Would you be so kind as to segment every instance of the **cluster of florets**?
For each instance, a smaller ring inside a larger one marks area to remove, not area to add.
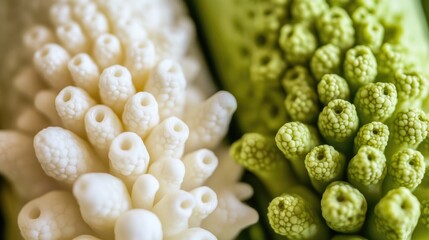
[[[249,82],[224,83],[232,93],[237,92],[238,105],[269,106],[271,115],[261,116],[260,111],[245,112],[252,108],[244,106],[237,116],[243,131],[248,133],[233,145],[232,155],[236,160],[260,178],[274,198],[268,208],[268,219],[275,232],[291,239],[326,239],[335,234],[357,234],[372,239],[409,239],[414,235],[415,239],[423,232],[429,233],[429,227],[420,225],[427,217],[427,213],[420,212],[420,204],[428,199],[426,169],[428,129],[429,125],[427,98],[429,83],[423,64],[425,54],[415,54],[408,34],[416,34],[405,29],[406,15],[412,14],[410,8],[397,11],[389,10],[390,1],[345,1],[305,0],[283,1],[279,0],[248,4],[242,8],[243,14],[233,14],[241,32],[236,36],[251,60],[237,69],[237,76],[247,71]],[[271,159],[272,168],[268,167],[265,159],[263,166],[255,161],[269,150],[274,155],[276,143],[279,156]],[[245,143],[265,141],[265,149],[251,146]],[[281,97],[268,103],[271,94],[280,92]],[[239,93],[243,84],[250,84],[249,91]],[[274,183],[285,186],[273,188]],[[302,191],[304,185],[308,191]]]
[[[179,1],[161,1],[78,0],[72,1],[56,1],[49,9],[50,26],[33,23],[23,34],[23,46],[31,61],[26,66],[22,66],[14,79],[15,88],[31,101],[17,117],[16,130],[0,131],[0,171],[11,184],[19,202],[24,205],[20,211],[17,220],[22,237],[28,239],[232,239],[244,228],[258,220],[257,211],[242,202],[253,194],[251,186],[239,182],[242,171],[225,153],[228,148],[221,143],[237,105],[234,96],[225,91],[216,92],[210,85],[204,65],[196,46],[193,24]]]

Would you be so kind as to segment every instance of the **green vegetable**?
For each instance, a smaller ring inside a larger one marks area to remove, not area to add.
[[[306,239],[288,235],[297,232],[286,230],[291,216],[297,216],[293,209],[283,207],[292,202],[305,212],[294,223],[305,216],[322,216],[323,210],[327,219],[318,222],[317,229],[330,229],[327,235],[311,236],[307,239],[410,239],[414,230],[416,237],[429,233],[424,225],[419,223],[419,204],[429,199],[429,173],[427,164],[429,160],[429,148],[428,125],[429,99],[428,95],[429,29],[423,18],[419,0],[277,0],[257,1],[235,0],[203,1],[189,0],[197,6],[203,34],[220,84],[237,96],[238,108],[235,118],[240,133],[233,137],[244,147],[248,134],[260,134],[266,143],[247,149],[257,149],[253,155],[233,155],[234,159],[256,175],[261,174],[260,179],[273,200],[267,209],[270,226],[275,231],[292,239]],[[322,201],[339,192],[327,186],[339,181],[352,190],[345,191],[346,195],[367,202],[366,213],[352,204],[345,207],[335,201]],[[315,196],[318,207],[310,211],[311,201],[292,191],[295,186],[305,187]],[[249,167],[263,165],[278,158],[286,168],[280,167],[270,176],[270,171]],[[263,156],[277,148],[281,153],[269,161]],[[334,207],[355,210],[334,217]],[[345,216],[356,213],[359,224],[351,224]],[[300,224],[299,232],[312,232],[310,225]]]

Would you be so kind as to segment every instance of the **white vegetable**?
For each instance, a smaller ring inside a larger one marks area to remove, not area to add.
[[[188,137],[189,133],[189,128],[183,121],[176,117],[169,117],[153,128],[152,130],[145,140],[145,143],[152,161],[155,162],[164,157],[181,158],[184,152],[185,143]]]
[[[48,43],[52,43],[56,41],[56,38],[54,34],[48,27],[41,25],[35,25],[25,31],[23,35],[23,43],[30,53],[33,53],[39,49],[44,45]]]
[[[108,166],[108,154],[111,143],[116,136],[120,134],[123,130],[121,122],[115,113],[108,107],[104,105],[96,105],[88,110],[85,116],[85,127],[89,142],[93,146],[100,157],[102,161],[104,161]]]
[[[191,240],[189,239],[196,240],[217,240],[216,236],[211,233],[208,231],[202,228],[196,227],[192,227],[194,228],[189,228],[176,235],[171,236],[173,237],[166,238],[166,240]]]
[[[88,173],[78,178],[73,187],[73,193],[79,205],[82,216],[86,223],[103,239],[111,239],[114,235],[114,226],[117,219],[122,213],[130,209],[131,209],[131,200],[125,185],[121,180],[107,173]]]
[[[145,173],[148,167],[149,163],[149,155],[143,141],[136,133],[132,132],[125,132],[118,135],[112,142],[110,146],[109,154],[110,164],[110,171],[116,176],[123,180],[129,189],[131,189],[134,183],[139,176]]]
[[[18,223],[22,236],[27,240],[41,240],[48,239],[52,240],[71,239],[82,234],[90,234],[92,232],[79,213],[78,206],[72,194],[67,191],[52,191],[27,203],[21,210],[18,216]]]
[[[185,175],[184,180],[182,184],[182,189],[186,190],[190,190],[194,188],[202,185],[212,174],[218,166],[218,159],[212,151],[208,149],[201,149],[194,152],[187,154],[182,158],[185,168]]]
[[[217,207],[212,214],[210,214],[207,218],[203,220],[201,227],[211,232],[218,237],[219,240],[226,239],[232,239],[236,237],[242,229],[248,226],[257,222],[259,218],[258,213],[252,208],[242,203],[240,199],[235,196],[233,192],[226,190],[217,191],[218,203]]]
[[[141,40],[135,40],[126,45],[125,65],[130,71],[132,75],[133,79],[133,83],[137,90],[143,90],[152,69],[155,65],[157,60],[156,56],[154,43],[148,39]]]
[[[73,19],[72,14],[72,10],[70,6],[67,2],[63,1],[59,1],[51,6],[49,12],[51,22],[56,26],[59,26],[68,22],[72,20]]]
[[[99,87],[101,100],[104,104],[108,106],[119,116],[123,113],[124,106],[128,99],[135,94],[135,89],[132,80],[131,75],[127,68],[119,65],[113,65],[103,70],[99,82]]]
[[[100,73],[97,65],[91,57],[86,53],[81,53],[76,55],[70,60],[68,64],[68,68],[71,74],[74,83],[79,87],[83,89],[95,99],[99,99],[99,88],[98,88]]]
[[[64,127],[72,131],[81,137],[85,137],[86,135],[85,130],[84,117],[89,108],[90,108],[97,103],[90,97],[86,91],[78,87],[68,86],[61,90],[57,96],[55,100],[56,110],[62,121]]]
[[[152,129],[154,127],[160,122],[158,110],[158,105],[154,97],[150,93],[146,92],[137,92],[134,96],[130,97],[125,105],[123,114],[122,115],[122,120],[124,124],[126,130],[135,132],[137,134],[142,138],[146,137]]]
[[[25,201],[30,200],[58,187],[56,182],[47,176],[44,172],[36,158],[33,147],[33,142],[31,137],[15,131],[0,131],[0,172],[10,183],[19,197]]]
[[[190,191],[190,193],[194,196],[195,202],[195,206],[192,211],[192,214],[189,220],[189,227],[200,227],[202,220],[206,218],[210,214],[214,211],[217,206],[218,202],[216,193],[210,188],[205,186],[201,186]]]
[[[166,194],[173,191],[179,190],[184,178],[185,172],[185,167],[180,159],[170,158],[163,158],[151,164],[148,173],[154,176],[158,180],[159,184],[159,188],[156,194],[155,202],[163,197]]]
[[[184,121],[186,122],[190,129],[189,139],[186,143],[186,152],[193,151],[200,148],[213,148],[217,146],[227,133],[230,120],[237,107],[237,103],[235,97],[227,91],[219,91],[208,99],[192,109],[190,109],[184,117]]]
[[[161,120],[165,119],[171,116],[181,116],[184,110],[186,81],[181,67],[176,61],[169,59],[164,59],[154,68],[147,82],[144,90],[151,93],[155,98],[159,106],[159,112]]]
[[[56,32],[57,36],[61,43],[67,50],[71,55],[74,55],[83,52],[87,52],[89,48],[89,41],[78,23],[74,21],[69,21],[64,23],[63,23],[56,28]]]
[[[158,180],[153,175],[149,174],[144,174],[140,176],[139,176],[135,182],[132,189],[132,194],[131,194],[133,206],[136,208],[140,208],[144,209],[151,210],[154,204],[156,194],[159,189],[160,186]]]
[[[123,55],[121,45],[119,39],[114,35],[107,33],[105,33],[98,36],[93,47],[93,54],[96,61],[100,69],[103,69],[113,65],[122,64]]]
[[[89,144],[72,132],[68,130],[58,127],[49,127],[39,132],[34,138],[34,147],[36,155],[43,169],[47,175],[52,177],[59,181],[71,184],[81,175],[88,172],[96,172],[105,171],[105,168],[96,156],[90,147]]]
[[[116,222],[115,227],[115,239],[126,240],[163,240],[163,232],[160,220],[158,218],[155,214],[147,210],[141,209],[133,209],[135,210],[130,210],[120,215]]]
[[[82,16],[82,26],[85,31],[92,40],[93,41],[94,41],[101,35],[109,32],[110,29],[108,21],[106,17],[102,12],[96,11]]]
[[[37,70],[47,82],[51,86],[56,90],[60,90],[65,87],[72,84],[72,80],[69,72],[67,68],[68,61],[70,60],[70,55],[64,48],[57,44],[53,43],[48,43],[34,53],[33,62]]]
[[[117,19],[114,23],[114,31],[115,35],[119,38],[124,45],[127,45],[134,41],[139,41],[143,40],[147,38],[147,34],[143,26],[138,21],[133,18],[129,17],[129,15],[122,15],[121,18]]]
[[[169,237],[177,234],[183,231],[188,228],[188,222],[195,204],[194,197],[189,193],[185,191],[181,190],[175,191],[170,191],[154,206],[153,211],[158,217],[162,223],[163,235],[165,237]]]

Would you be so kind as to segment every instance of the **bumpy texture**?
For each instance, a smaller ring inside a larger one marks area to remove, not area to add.
[[[201,29],[207,43],[209,54],[223,87],[233,93],[237,98],[238,106],[236,118],[239,130],[236,143],[246,149],[234,148],[232,154],[235,160],[257,176],[262,183],[257,199],[262,208],[269,207],[268,221],[275,232],[293,239],[385,239],[389,233],[406,228],[408,233],[394,238],[399,239],[426,239],[429,229],[423,224],[415,225],[415,221],[402,221],[392,229],[375,234],[370,230],[374,213],[388,207],[383,203],[389,191],[401,191],[402,187],[410,188],[408,193],[395,195],[403,197],[404,202],[422,202],[428,198],[428,180],[427,161],[429,154],[427,130],[428,123],[429,101],[427,87],[429,73],[426,66],[429,54],[427,24],[422,15],[420,1],[359,0],[355,1],[343,0],[271,0],[267,1],[223,0],[212,3],[205,1],[189,0],[196,10],[195,14],[201,22]],[[295,186],[303,186],[317,193],[316,202],[306,198],[301,199],[302,205],[314,207],[320,215],[323,208],[330,222],[323,221],[318,227],[331,229],[331,236],[304,237],[290,236],[289,228],[313,230],[307,224],[307,215],[300,217],[294,210],[285,208],[281,201],[294,194]],[[334,181],[344,181],[352,187],[344,188],[344,196],[360,196],[355,198],[367,203],[367,213],[358,207],[338,208],[343,220],[336,222],[336,216],[332,217],[333,201],[321,201],[324,193],[335,195],[336,191],[331,191],[326,187]],[[275,161],[289,163],[274,171],[263,167],[268,161],[265,153],[274,151],[269,143],[273,138],[284,157]],[[242,144],[251,140],[250,136],[263,136],[264,144]],[[378,220],[379,228],[389,228],[391,217]],[[394,214],[407,216],[409,209],[391,208]],[[420,152],[425,161],[413,154],[406,154],[403,150]],[[267,199],[267,191],[269,196],[278,207],[272,207]],[[353,212],[359,217],[347,219]],[[309,144],[311,139],[318,139],[314,145]],[[286,221],[294,214],[293,223]],[[257,72],[255,66],[259,66],[262,71]],[[269,234],[269,240],[277,237]],[[384,206],[374,211],[377,205]]]
[[[139,239],[150,236],[154,239],[188,239],[192,238],[233,239],[245,228],[257,222],[259,213],[242,202],[254,193],[248,184],[238,182],[243,170],[224,154],[226,146],[222,143],[237,105],[235,97],[226,91],[215,91],[195,39],[194,25],[181,1],[141,1],[60,0],[56,1],[35,1],[30,4],[19,1],[12,9],[21,10],[19,6],[30,5],[34,7],[22,25],[23,41],[17,41],[16,64],[7,71],[16,72],[16,90],[25,97],[24,110],[16,109],[15,130],[0,131],[0,152],[8,153],[0,155],[0,171],[12,185],[17,194],[16,205],[23,206],[18,223],[22,237],[30,239]],[[68,197],[49,197],[60,192]],[[12,212],[10,223],[17,222]],[[224,223],[221,230],[217,228],[220,222]],[[11,239],[21,238],[11,233]]]

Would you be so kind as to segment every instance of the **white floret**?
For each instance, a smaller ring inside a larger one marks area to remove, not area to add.
[[[170,158],[159,159],[157,162],[151,164],[149,168],[148,173],[154,176],[158,180],[159,184],[159,188],[156,194],[155,198],[155,202],[162,198],[165,195],[169,193],[180,189],[185,173],[185,169],[183,164],[180,159]]]
[[[91,57],[86,53],[81,53],[76,55],[70,60],[68,64],[68,68],[71,74],[73,81],[76,86],[80,87],[86,91],[95,99],[99,99],[99,87],[98,89],[99,82],[100,72],[97,65]]]
[[[194,197],[189,193],[180,189],[175,191],[169,191],[154,207],[152,211],[157,215],[162,224],[163,235],[165,239],[166,238],[171,236],[176,235],[188,228],[188,222],[195,204]]]
[[[82,22],[83,18],[88,15],[90,15],[96,12],[97,11],[97,7],[96,3],[87,0],[85,1],[76,1],[76,0],[72,2],[73,4],[72,10],[74,18],[77,19]]]
[[[58,127],[49,127],[39,132],[34,138],[34,148],[38,159],[43,169],[47,175],[52,177],[59,181],[71,184],[81,175],[88,172],[96,172],[105,171],[105,168],[91,148],[88,143],[69,130]]]
[[[121,40],[122,44],[127,45],[135,41],[141,41],[147,38],[147,34],[145,30],[140,21],[139,21],[134,18],[126,17],[128,15],[123,15],[121,18],[114,22],[114,32],[117,37]]]
[[[219,91],[211,97],[194,108],[189,110],[185,116],[184,120],[190,128],[189,140],[186,143],[186,152],[193,151],[200,148],[213,148],[217,146],[226,135],[231,118],[237,107],[237,103],[234,96],[228,92],[224,91]]]
[[[140,176],[139,176],[135,182],[133,186],[131,195],[132,199],[133,206],[136,208],[140,208],[150,210],[153,208],[154,203],[157,191],[158,191],[159,187],[159,183],[158,181],[153,175],[149,174],[144,174]]]
[[[196,79],[197,75],[200,73],[201,69],[201,64],[200,62],[201,60],[194,57],[185,56],[181,61],[181,65],[186,79],[188,83],[193,83]]]
[[[103,69],[116,64],[121,64],[123,60],[123,56],[121,44],[118,38],[114,35],[107,33],[105,33],[98,36],[93,46],[93,55],[100,69]]]
[[[194,188],[202,185],[214,172],[218,165],[218,159],[212,151],[208,149],[201,149],[194,152],[186,154],[182,159],[185,167],[185,175],[184,180],[182,184],[182,189],[186,190],[190,190]]]
[[[73,193],[79,205],[82,216],[86,223],[103,239],[111,239],[114,235],[114,226],[117,219],[122,213],[131,209],[131,200],[125,185],[121,180],[107,173],[87,173],[78,178],[73,187]]]
[[[110,29],[108,21],[106,17],[102,12],[97,11],[93,12],[94,13],[84,15],[82,19],[82,27],[93,42],[94,41],[98,38],[97,37],[110,31]]]
[[[16,131],[10,131],[2,130],[0,133],[0,174],[5,177],[12,186],[14,190],[22,200],[27,201],[36,197],[38,197],[49,191],[57,188],[57,183],[51,178],[46,175],[40,165],[34,153],[32,138]]]
[[[153,69],[144,90],[151,93],[155,98],[159,106],[159,112],[161,120],[171,116],[181,116],[184,110],[186,81],[181,67],[176,61],[169,59],[164,59]]]
[[[163,233],[161,223],[158,217],[153,213],[147,210],[141,209],[134,209],[126,212],[120,215],[116,222],[115,227],[115,239],[122,240],[163,240]]]
[[[78,205],[70,192],[66,191],[52,191],[27,203],[21,210],[18,216],[18,223],[22,236],[27,240],[43,240],[48,239],[53,240],[70,239],[83,234],[91,234],[92,232],[88,226],[83,220],[80,214]]]
[[[176,19],[174,25],[166,27],[154,32],[156,34],[153,37],[156,44],[157,55],[164,59],[166,57],[174,59],[180,59],[184,57],[189,48],[191,41],[194,37],[194,28],[192,20],[188,17],[183,16],[178,19]]]
[[[50,19],[54,26],[59,26],[72,20],[73,20],[72,11],[72,9],[70,5],[66,2],[62,1],[58,1],[58,2],[52,5],[49,10]]]
[[[231,191],[226,189],[221,191],[217,191],[218,203],[217,208],[208,217],[203,220],[201,227],[213,233],[217,238],[221,240],[225,240],[234,239],[239,233],[244,228],[257,222],[259,218],[258,214],[255,209],[252,208],[241,202],[241,200]]]
[[[20,130],[29,133],[33,135],[40,131],[42,129],[49,126],[49,123],[46,118],[32,106],[27,106],[29,107],[26,107],[21,111],[17,117],[16,122],[16,127]]]
[[[199,227],[204,219],[208,216],[216,209],[218,202],[216,193],[210,188],[206,186],[202,186],[194,189],[189,192],[194,196],[195,201],[195,205],[192,211],[192,214],[189,220],[189,227]]]
[[[189,128],[183,121],[176,117],[169,117],[153,128],[150,133],[145,140],[146,145],[152,162],[156,162],[159,158],[160,159],[164,157],[181,158],[184,152],[185,143],[188,138],[189,134]]]
[[[154,127],[158,124],[160,120],[158,110],[158,105],[154,97],[150,93],[146,92],[137,92],[134,96],[130,97],[125,105],[123,114],[122,115],[122,120],[126,130],[135,132],[137,134],[142,138],[146,137],[152,129]]]
[[[60,25],[56,28],[56,32],[57,36],[61,43],[67,50],[71,55],[74,55],[83,52],[87,52],[89,49],[89,41],[78,23],[73,21],[69,21]]]
[[[25,31],[23,35],[23,43],[25,47],[31,54],[46,44],[55,42],[56,40],[55,34],[48,27],[41,25],[35,25]]]
[[[131,189],[134,183],[139,176],[146,173],[149,163],[149,155],[145,145],[142,140],[136,133],[132,132],[125,132],[118,135],[112,142],[110,146],[109,155],[110,165],[110,171],[116,176],[123,180],[129,189]]]
[[[96,103],[89,95],[86,91],[78,87],[73,86],[69,86],[61,90],[57,96],[55,100],[55,104],[57,112],[61,119],[64,127],[72,131],[81,137],[86,137],[84,119],[86,113],[90,108],[96,104]]]
[[[72,239],[73,240],[102,240],[98,238],[91,235],[81,235]]]
[[[35,97],[34,102],[35,108],[41,113],[48,119],[50,120],[51,125],[58,126],[62,125],[61,124],[61,119],[58,115],[55,105],[55,99],[57,95],[57,92],[53,90],[42,90],[44,91],[39,91]]]
[[[102,160],[108,165],[108,154],[110,145],[114,138],[118,135],[123,131],[122,125],[120,120],[114,112],[108,107],[104,105],[96,105],[88,110],[85,116],[85,127],[87,136],[89,141],[96,151]]]
[[[148,39],[133,41],[126,45],[125,60],[124,64],[130,71],[132,75],[134,84],[137,90],[142,90],[146,83],[148,79],[150,72],[155,65],[157,60],[156,56],[154,43]]]
[[[123,4],[122,0],[97,0],[97,2],[100,7],[106,15],[111,25],[115,24],[118,21],[124,18],[124,16],[131,16],[132,12],[129,5],[127,4]]]
[[[99,84],[100,96],[103,103],[111,108],[119,117],[122,114],[126,101],[136,93],[135,89],[132,82],[132,78],[130,73],[127,68],[119,65],[113,65],[113,66],[106,68],[102,73],[100,77]]]
[[[50,86],[57,90],[60,90],[65,87],[72,84],[72,80],[69,72],[67,68],[68,61],[70,60],[70,56],[68,52],[62,47],[54,43],[48,43],[34,53],[33,62],[37,70],[42,76]]]
[[[14,76],[13,81],[14,87],[22,94],[31,99],[34,99],[38,92],[46,88],[46,86],[42,79],[39,76],[36,70],[33,66],[29,65],[20,69],[16,75]]]
[[[189,239],[196,240],[217,240],[216,236],[214,235],[210,232],[202,228],[197,227],[194,227],[186,229],[180,233],[176,235],[170,236],[172,237],[165,238],[165,240],[191,240]]]

